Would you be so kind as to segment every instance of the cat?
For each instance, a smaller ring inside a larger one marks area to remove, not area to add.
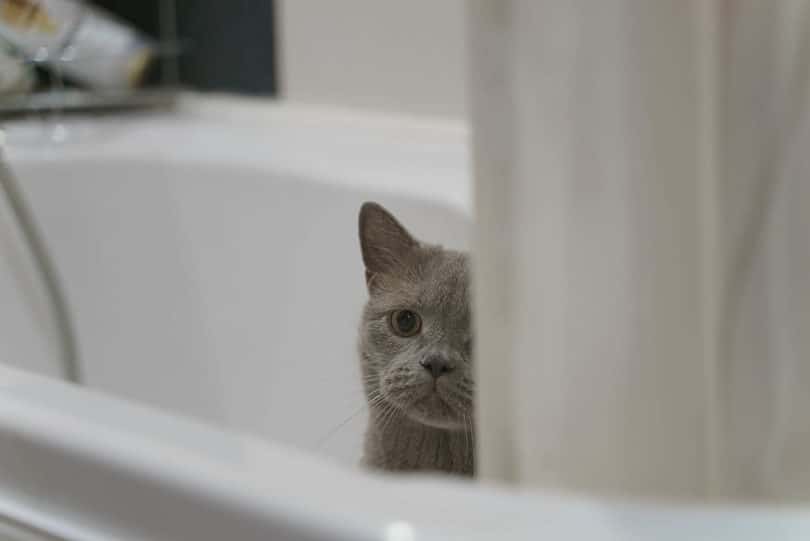
[[[384,207],[372,202],[362,204],[359,216],[359,234],[368,298],[362,315],[359,334],[359,350],[364,390],[369,408],[369,422],[365,435],[363,465],[373,469],[392,471],[443,472],[466,475],[474,475],[472,339],[470,304],[470,265],[468,254],[418,242]]]

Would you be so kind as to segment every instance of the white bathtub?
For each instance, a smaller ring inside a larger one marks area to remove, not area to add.
[[[456,247],[466,247],[470,205],[465,134],[463,127],[431,121],[274,106],[261,102],[187,96],[178,112],[144,116],[70,120],[68,142],[54,147],[40,140],[41,125],[25,122],[9,126],[9,157],[28,195],[64,280],[79,336],[84,381],[92,391],[55,382],[60,369],[47,310],[6,211],[0,224],[0,359],[24,371],[0,368],[0,533],[30,531],[65,539],[505,539],[758,539],[776,530],[785,540],[809,533],[810,518],[798,511],[664,508],[592,501],[439,479],[377,477],[355,470],[365,418],[354,349],[356,323],[365,292],[356,234],[356,211],[364,200],[375,199],[390,207],[418,236]]]
[[[357,235],[357,211],[364,200],[375,199],[387,204],[424,238],[458,246],[465,246],[467,195],[464,134],[460,126],[423,125],[382,118],[358,119],[336,113],[320,114],[221,100],[187,101],[182,113],[138,119],[110,118],[67,125],[77,139],[57,148],[36,140],[37,124],[10,129],[10,155],[17,176],[23,182],[64,278],[79,337],[84,381],[93,388],[353,462],[359,457],[358,436],[365,421],[362,413],[333,435],[329,432],[363,406],[355,349],[357,321],[365,293]],[[19,320],[21,331],[2,336],[8,359],[55,374],[54,354]],[[8,294],[19,291],[9,272],[2,272]],[[16,247],[12,261],[25,260],[25,252]],[[21,296],[16,314],[30,312]],[[1,235],[14,229],[5,223]]]

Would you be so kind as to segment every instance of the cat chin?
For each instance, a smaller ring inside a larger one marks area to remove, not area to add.
[[[411,419],[431,428],[446,430],[463,430],[464,428],[463,424],[459,421],[455,419],[427,418],[421,416],[409,415]]]
[[[404,412],[413,420],[430,427],[448,430],[460,430],[465,427],[457,412],[452,408],[437,394],[431,394],[412,405]]]
[[[437,386],[432,378],[409,379],[405,385],[392,385],[389,381],[384,379],[381,385],[381,390],[386,399],[410,420],[429,427],[447,430],[465,430],[465,416],[467,408],[461,403],[445,388],[446,382]]]

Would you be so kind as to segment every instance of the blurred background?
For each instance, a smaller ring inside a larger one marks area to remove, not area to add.
[[[454,0],[439,3],[422,0],[410,2],[355,0],[340,2],[269,0],[146,0],[133,3],[125,0],[52,0],[41,5],[55,13],[62,7],[86,6],[103,9],[94,16],[105,18],[110,15],[124,25],[110,34],[138,31],[138,39],[148,41],[151,59],[142,74],[127,83],[101,85],[74,77],[70,68],[98,55],[106,55],[103,35],[77,44],[85,56],[60,60],[60,50],[79,40],[69,32],[46,53],[26,45],[25,35],[4,32],[5,49],[24,62],[36,66],[34,86],[38,91],[54,90],[54,64],[65,85],[93,91],[129,90],[133,87],[154,88],[179,86],[206,91],[232,92],[281,98],[303,103],[336,105],[461,119],[466,114],[464,1]],[[38,4],[35,0],[4,0],[5,28],[32,29],[32,12]],[[17,86],[5,83],[7,97],[28,89],[27,85]],[[81,18],[72,13],[63,17],[66,25],[73,24],[70,17]]]
[[[205,90],[230,91],[271,96],[277,94],[277,60],[278,48],[274,17],[276,1],[238,0],[223,2],[212,0],[146,0],[135,2],[123,0],[91,0],[92,4],[105,8],[156,41],[177,39],[176,56],[169,50],[166,58],[160,58],[145,84],[177,83],[184,86]],[[166,73],[166,64],[176,64],[176,74],[170,70],[169,76],[176,75],[178,81],[163,81],[161,75]]]

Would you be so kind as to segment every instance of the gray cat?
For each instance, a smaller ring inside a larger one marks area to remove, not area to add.
[[[370,410],[369,425],[366,432],[363,463],[369,467],[391,471],[440,471],[470,475],[474,472],[473,411],[473,389],[471,351],[469,260],[466,254],[419,242],[389,213],[377,203],[365,203],[359,213],[359,234],[369,298],[362,316],[359,345],[363,382]]]

